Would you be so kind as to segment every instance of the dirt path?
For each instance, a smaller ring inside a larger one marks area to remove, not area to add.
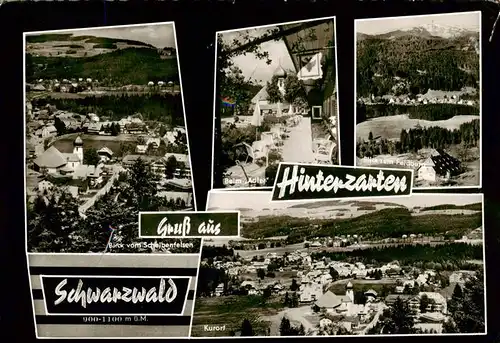
[[[297,126],[290,129],[289,138],[284,141],[282,157],[285,162],[295,162],[310,163],[314,162],[314,157],[312,149],[312,138],[311,119],[303,117],[301,121]]]

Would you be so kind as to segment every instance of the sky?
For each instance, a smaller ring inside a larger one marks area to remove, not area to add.
[[[79,30],[68,30],[63,33],[71,33],[75,36],[89,35],[94,36],[121,39],[126,39],[139,41],[150,44],[158,48],[171,47],[175,47],[175,41],[173,25],[172,23],[164,23],[166,24],[147,25],[110,28],[99,28]]]
[[[380,34],[402,29],[407,29],[433,23],[439,25],[456,27],[478,31],[480,24],[480,15],[476,12],[465,12],[467,13],[449,14],[445,14],[418,16],[398,17],[377,19],[357,20],[356,23],[356,31],[361,33],[370,34]]]
[[[240,55],[233,58],[233,62],[242,70],[242,74],[246,77],[247,81],[250,77],[258,83],[263,85],[268,81],[270,81],[275,70],[281,65],[282,68],[288,71],[290,70],[294,71],[294,65],[283,40],[276,41],[272,40],[260,45],[262,50],[269,52],[269,57],[272,61],[271,65],[267,65],[266,60],[260,60],[253,54],[249,53],[245,55]],[[241,34],[248,34],[253,37],[259,36],[269,29],[275,29],[276,27],[271,27],[247,29],[237,31],[225,32],[220,33],[224,42],[228,43],[241,36]]]
[[[215,207],[226,210],[233,210],[239,208],[249,208],[255,210],[261,210],[265,208],[275,209],[280,209],[299,204],[301,202],[270,202],[271,196],[271,191],[223,191],[213,192],[209,193],[207,209]],[[417,206],[424,207],[446,204],[463,205],[481,202],[482,198],[481,194],[433,194],[429,195],[425,194],[414,194],[409,197],[392,197],[368,198],[362,199],[362,201],[371,202],[390,202],[408,207],[413,207]],[[340,203],[338,207],[343,207]]]

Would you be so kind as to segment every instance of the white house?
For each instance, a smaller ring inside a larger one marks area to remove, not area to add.
[[[97,152],[100,157],[101,161],[105,162],[109,161],[112,157],[113,156],[113,152],[108,147],[104,146],[99,150]]]
[[[42,134],[41,132],[42,138],[44,138],[53,137],[57,135],[57,130],[54,125],[50,125],[48,126],[47,126],[42,129]]]
[[[146,145],[137,145],[136,148],[135,152],[141,154],[142,154],[146,153],[148,146]]]

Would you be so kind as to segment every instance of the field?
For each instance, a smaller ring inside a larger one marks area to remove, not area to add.
[[[97,79],[101,81],[113,81],[120,85],[133,84],[146,84],[150,81],[156,81],[160,80],[178,82],[179,79],[176,59],[162,59],[156,49],[146,48],[125,48],[127,49],[115,50],[105,54],[101,54],[89,57],[73,58],[75,57],[51,57],[26,55],[26,79],[28,83],[38,79],[60,79],[77,77]]]
[[[433,121],[414,119],[410,119],[408,115],[404,114],[402,115],[398,115],[374,118],[368,120],[356,125],[356,135],[357,139],[368,140],[369,133],[372,132],[373,137],[381,137],[382,139],[395,140],[399,140],[403,129],[407,130],[419,126],[423,128],[430,127],[439,127],[451,130],[459,129],[460,125],[464,123],[470,122],[475,119],[480,119],[480,116],[470,115],[465,115],[455,116],[449,119]]]
[[[28,36],[27,41],[28,45],[26,51],[32,54],[46,57],[57,56],[61,57],[69,55],[73,57],[88,57],[110,52],[114,50],[123,49],[134,47],[144,47],[155,48],[152,46],[143,42],[106,38],[102,37],[82,36],[73,36],[70,34],[48,34],[46,35]]]
[[[213,297],[209,298],[201,297],[196,299],[192,330],[192,336],[197,337],[230,336],[230,331],[239,331],[244,318],[249,320],[256,335],[262,336],[266,335],[266,331],[270,326],[269,322],[260,320],[263,317],[276,315],[282,307],[282,297],[271,297],[270,299],[264,300],[262,296],[252,296],[233,296]],[[215,332],[204,331],[203,325],[226,325],[226,331],[213,331]]]
[[[93,148],[98,150],[105,146],[112,150],[115,155],[120,151],[120,145],[123,143],[133,144],[134,148],[137,143],[135,135],[122,134],[115,136],[109,136],[89,135],[85,134],[81,136],[84,145],[84,149]],[[56,141],[53,144],[58,150],[64,153],[71,153],[73,150],[73,143],[76,138],[79,134],[75,133],[62,136]]]

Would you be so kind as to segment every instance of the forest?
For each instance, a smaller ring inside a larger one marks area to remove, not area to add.
[[[430,127],[424,128],[418,127],[407,130],[402,129],[399,141],[391,141],[387,139],[375,139],[371,133],[367,139],[363,139],[357,143],[356,152],[358,157],[372,157],[385,154],[396,155],[411,152],[415,153],[424,148],[444,149],[454,145],[461,145],[463,148],[462,156],[458,156],[462,162],[467,162],[471,156],[467,149],[474,147],[478,147],[480,142],[480,120],[476,119],[470,122],[461,124],[458,130],[450,130],[439,127]]]
[[[343,235],[363,235],[363,240],[391,238],[399,238],[403,235],[416,234],[422,234],[428,236],[443,236],[447,238],[460,238],[469,231],[482,226],[482,213],[467,215],[453,216],[442,214],[434,214],[415,216],[406,208],[389,208],[352,218],[344,219],[320,219],[298,218],[283,216],[261,217],[258,222],[247,223],[242,226],[242,235],[247,238],[256,238],[288,235],[287,240],[288,244],[303,242],[305,238],[318,237],[331,237]]]
[[[392,39],[384,39],[383,37],[369,36],[364,39],[357,39],[357,59],[356,63],[357,73],[357,96],[381,96],[391,93],[393,87],[399,83],[402,78],[408,85],[407,93],[418,94],[424,93],[429,89],[449,91],[459,90],[465,87],[473,87],[477,88],[479,80],[479,56],[475,50],[475,43],[479,41],[479,34],[447,39],[435,37],[423,37],[416,35],[407,35]]]
[[[185,126],[182,99],[181,95],[163,94],[157,94],[137,95],[124,94],[120,95],[90,96],[83,98],[57,98],[51,97],[34,99],[32,102],[33,106],[40,108],[48,104],[55,105],[57,109],[83,114],[94,113],[101,117],[109,117],[109,120],[116,121],[140,113],[143,121],[158,121],[173,126]]]
[[[467,265],[467,260],[479,260],[483,261],[483,245],[472,245],[465,243],[450,243],[448,244],[434,245],[424,244],[364,249],[357,249],[347,253],[341,252],[327,252],[325,251],[312,253],[311,257],[315,260],[328,256],[331,260],[348,262],[350,263],[361,262],[365,264],[371,264],[375,262],[381,264],[398,261],[400,266],[411,266],[439,271],[444,270],[457,270]]]
[[[410,119],[416,119],[433,121],[440,120],[446,120],[458,115],[480,115],[478,107],[459,104],[421,104],[417,105],[379,104],[368,105],[358,102],[356,106],[356,123],[358,124],[373,118],[403,114],[407,114]]]
[[[116,50],[111,52],[88,57],[50,57],[26,55],[26,79],[28,83],[40,79],[58,79],[87,78],[98,79],[103,86],[143,85],[151,81],[155,82],[159,81],[179,83],[177,59],[163,59],[156,49],[146,48],[127,48]]]
[[[28,252],[70,252],[74,253],[103,252],[110,237],[110,226],[115,228],[114,238],[122,243],[124,247],[114,248],[112,252],[119,253],[143,253],[152,252],[147,248],[141,248],[131,252],[128,244],[142,242],[154,242],[154,239],[138,239],[138,211],[167,211],[186,210],[186,205],[182,199],[170,200],[158,196],[156,177],[149,169],[142,160],[138,159],[128,173],[121,174],[107,194],[98,199],[92,207],[87,210],[84,217],[80,216],[78,203],[63,187],[48,195],[40,194],[33,202],[27,204]],[[182,242],[193,244],[192,252],[198,252],[200,248],[200,239],[186,239]],[[185,249],[174,249],[170,252],[186,252]]]

